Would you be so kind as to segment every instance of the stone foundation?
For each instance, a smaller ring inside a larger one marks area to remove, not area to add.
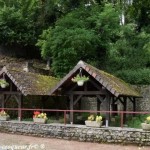
[[[106,143],[112,143],[127,144],[146,145],[150,145],[150,131],[143,131],[142,129],[122,128],[111,127],[105,128],[106,127],[99,128],[95,128],[87,127],[84,125],[73,125],[53,124],[37,124],[30,122],[7,121],[0,121],[0,132],[4,132],[11,133],[26,135],[43,137],[50,138],[56,138],[68,140],[72,140],[89,142]]]

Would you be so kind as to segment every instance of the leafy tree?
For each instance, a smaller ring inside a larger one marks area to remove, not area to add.
[[[138,32],[139,30],[140,32],[142,28],[146,28],[149,33],[150,33],[149,27],[150,21],[150,1],[146,0],[134,0],[132,4],[129,8],[127,14],[128,12],[128,16],[129,14],[131,19],[132,17],[133,22],[134,20],[137,25]]]
[[[115,73],[117,75],[128,82],[136,84],[149,83],[150,83],[148,77],[150,73],[150,70],[148,69],[150,66],[150,34],[144,32],[137,32],[136,27],[134,24],[128,24],[124,26],[122,26],[122,31],[120,35],[120,39],[119,39],[114,43],[111,44],[110,47],[108,55],[107,69],[111,72]],[[140,79],[137,78],[139,77]]]
[[[36,11],[38,10],[38,5],[37,0],[25,0],[27,1],[20,0],[14,1],[16,0],[8,1],[1,0],[0,3],[0,34],[1,40],[0,38],[0,43],[6,45],[10,45],[17,44],[26,46],[27,45],[34,45],[36,42],[38,33],[40,33],[40,29],[37,28],[38,26],[35,21],[36,21],[37,17]]]
[[[118,28],[120,27],[118,13],[112,5],[108,4],[103,7],[97,4],[88,7],[84,6],[80,8],[73,11],[57,21],[54,28],[49,28],[48,30],[44,31],[37,45],[41,47],[42,51],[42,57],[52,57],[52,67],[56,75],[62,76],[70,70],[77,62],[77,61],[81,59],[94,64],[98,65],[99,63],[104,64],[105,57],[107,52],[109,43],[115,41],[118,33]]]
[[[150,62],[150,53],[149,49],[150,43],[150,35],[144,32],[140,32],[140,33],[137,32],[134,24],[127,24],[126,26],[122,26],[122,31],[120,34],[120,39],[119,39],[114,43],[111,44],[110,46],[111,46],[109,50],[109,62],[113,68],[113,69],[117,70],[124,69],[128,69],[128,68],[132,69],[136,69],[148,66]]]

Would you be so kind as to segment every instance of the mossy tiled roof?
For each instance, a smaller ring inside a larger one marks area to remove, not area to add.
[[[88,68],[93,71],[96,75],[95,78],[107,89],[113,94],[120,95],[128,96],[132,96],[139,97],[140,95],[137,91],[132,88],[129,84],[119,78],[115,77],[115,76],[104,71],[98,69],[88,64],[84,63],[86,67],[90,67]],[[100,77],[97,77],[98,76]]]
[[[5,73],[10,79],[25,96],[28,95],[48,95],[48,91],[52,89],[52,87],[53,87],[57,84],[59,80],[56,78],[51,76],[47,76],[34,73],[28,72],[26,72],[14,67],[3,67],[3,68],[0,72],[0,74]]]
[[[70,78],[81,68],[85,71],[91,76],[96,80],[100,83],[99,84],[106,88],[110,93],[117,97],[120,96],[124,96],[129,97],[127,96],[136,97],[140,97],[140,94],[136,91],[128,84],[122,80],[110,74],[96,68],[82,61],[79,61],[77,65],[59,82],[50,92],[50,94],[54,94],[63,84],[69,80],[71,82]]]

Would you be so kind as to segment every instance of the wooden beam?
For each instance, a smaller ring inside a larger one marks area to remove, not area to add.
[[[124,105],[124,101],[119,97],[117,98],[122,104],[123,105]]]
[[[3,95],[2,98],[1,104],[2,108],[5,108],[5,95]]]
[[[13,96],[18,104],[19,106],[20,97],[17,96],[19,95],[13,95]]]
[[[100,96],[101,95],[96,95],[96,96],[100,102],[101,104],[104,100],[105,99]]]
[[[102,89],[102,87],[95,83],[93,79],[88,80],[90,81],[90,84],[91,82],[94,86],[95,87],[99,90],[101,91]]]
[[[71,95],[69,96],[70,100],[70,110],[72,110],[73,110],[73,95]],[[70,121],[73,125],[73,112],[71,111],[70,114]]]
[[[23,95],[19,95],[18,102],[18,110],[19,108],[18,113],[18,121],[21,121],[22,119],[22,111],[21,111],[23,99]]]
[[[104,91],[74,91],[66,93],[69,95],[73,94],[74,95],[104,95],[108,94]]]
[[[123,97],[124,102],[124,106],[123,110],[126,111],[127,109],[127,97]],[[126,120],[126,113],[124,113],[124,118],[123,116],[124,119],[123,121],[125,124]]]
[[[75,101],[74,101],[73,105],[77,105],[75,104],[80,100],[83,95],[79,95]]]
[[[1,94],[13,95],[20,94],[21,96],[21,92],[17,91],[0,91],[0,95]]]
[[[74,90],[74,89],[78,87],[78,85],[76,84],[67,92],[70,92]]]
[[[133,98],[133,110],[135,113],[136,109],[136,100],[137,99]],[[132,115],[135,116],[135,114]]]
[[[106,99],[105,97],[106,103],[106,111],[110,111],[110,95],[106,95]],[[110,117],[110,113],[106,113],[106,124],[105,122],[107,128],[108,125],[109,127]]]
[[[113,100],[113,103],[115,103],[119,100],[117,98]]]
[[[5,95],[4,103],[6,104],[6,102],[10,99],[11,95]]]
[[[131,98],[133,97],[128,97],[131,102],[133,103],[134,101],[135,100]]]

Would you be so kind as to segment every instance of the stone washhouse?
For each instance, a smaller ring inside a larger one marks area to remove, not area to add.
[[[0,88],[0,100],[1,108],[7,108],[6,105],[8,101],[12,98],[15,99],[18,105],[18,117],[20,121],[22,118],[21,110],[20,110],[23,106],[24,100],[25,102],[25,97],[29,96],[33,96],[42,99],[43,103],[49,98],[48,93],[48,91],[52,89],[56,83],[58,83],[59,80],[56,78],[51,76],[41,75],[38,73],[30,72],[28,69],[30,68],[22,68],[22,65],[20,64],[14,64],[10,65],[11,64],[8,65],[3,67],[0,72],[0,79],[2,79],[6,80],[9,84],[9,86],[5,88]],[[30,109],[32,107],[31,105]]]
[[[131,101],[133,105],[133,112],[136,108],[136,98],[140,98],[140,94],[138,93],[126,83],[118,78],[110,74],[96,68],[80,60],[75,67],[60,81],[56,78],[51,76],[46,76],[35,73],[30,72],[25,69],[21,69],[21,67],[19,64],[4,66],[0,72],[0,78],[5,80],[9,83],[8,87],[4,89],[0,88],[1,102],[1,108],[5,108],[5,104],[12,96],[16,100],[18,104],[18,108],[22,108],[23,100],[25,96],[33,95],[38,97],[42,97],[43,101],[49,97],[54,96],[61,96],[69,98],[69,109],[74,110],[76,105],[79,105],[78,109],[81,109],[81,102],[83,97],[95,97],[97,100],[97,111],[99,111],[101,104],[105,103],[105,110],[110,112],[110,106],[115,104],[119,100],[123,106],[123,110],[126,111],[127,107],[127,101]],[[78,86],[76,83],[72,82],[72,78],[81,73],[83,77],[84,75],[90,79],[82,86]],[[71,110],[70,114],[70,122],[73,122],[73,112]],[[18,116],[21,121],[21,111],[22,110],[18,109]],[[106,120],[110,121],[110,114],[106,113]]]
[[[78,104],[79,108],[77,109],[81,109],[81,105],[82,97],[95,97],[97,100],[97,111],[100,111],[100,107],[105,101],[105,109],[106,111],[110,111],[110,106],[112,105],[113,106],[118,100],[123,106],[123,111],[127,111],[127,101],[131,101],[133,105],[133,111],[136,111],[136,99],[141,97],[139,93],[136,91],[130,86],[122,80],[110,74],[96,68],[82,61],[79,61],[75,67],[49,92],[49,95],[65,96],[70,98],[70,110],[74,110],[75,106]],[[82,70],[82,76],[86,76],[90,79],[86,82],[85,82],[83,86],[78,86],[76,83],[72,82],[72,78],[73,78],[81,73]],[[73,122],[73,112],[70,112],[70,122]],[[106,112],[106,120],[109,121],[110,119],[110,114]],[[126,118],[125,114],[124,113],[124,118]]]

